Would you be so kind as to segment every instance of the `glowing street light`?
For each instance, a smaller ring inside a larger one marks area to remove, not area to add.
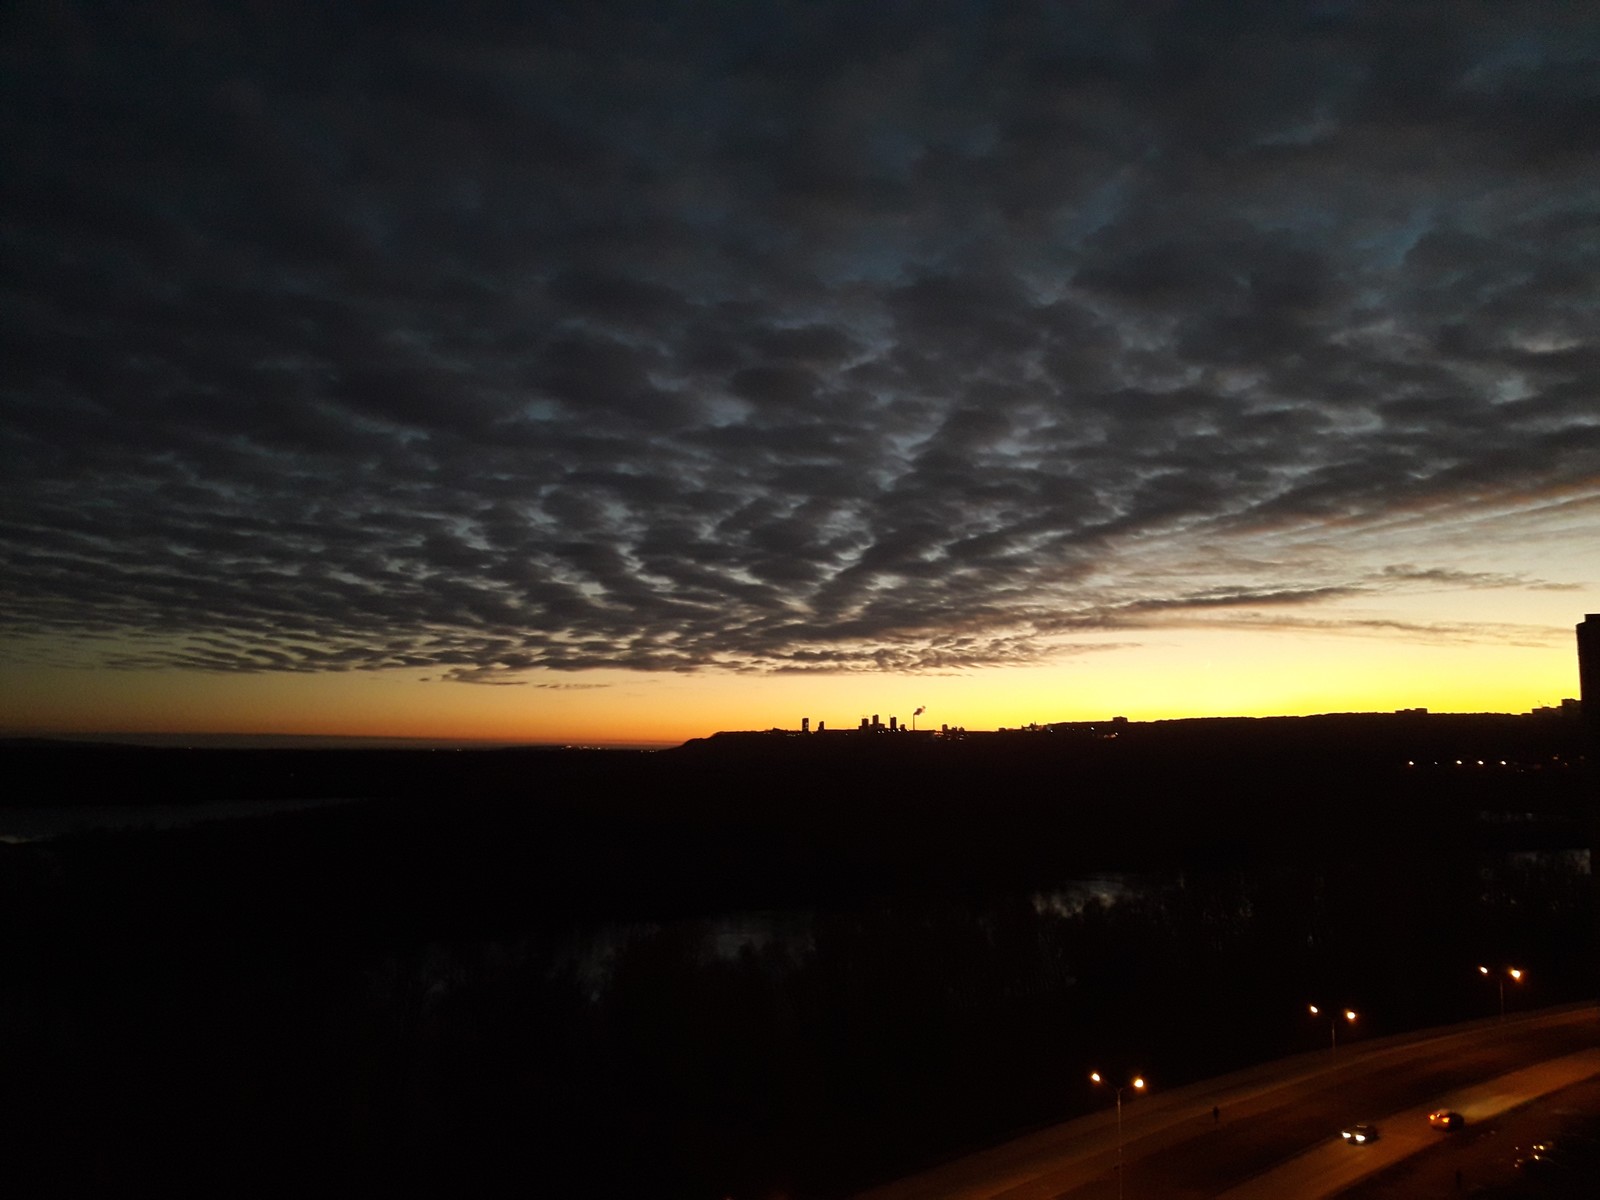
[[[1119,1200],[1123,1194],[1123,1142],[1122,1119],[1122,1094],[1125,1089],[1130,1088],[1137,1092],[1146,1088],[1146,1082],[1142,1076],[1135,1075],[1126,1085],[1120,1086],[1106,1084],[1102,1074],[1095,1070],[1089,1076],[1092,1082],[1097,1085],[1112,1086],[1115,1092],[1117,1120],[1117,1172]]]
[[[1358,1014],[1352,1009],[1345,1009],[1341,1012],[1330,1013],[1330,1047],[1332,1052],[1336,1054],[1337,1048],[1337,1032],[1341,1015],[1347,1023],[1353,1024],[1358,1018]],[[1310,1014],[1314,1016],[1321,1015],[1321,1010],[1316,1004],[1312,1004],[1307,1006]]]
[[[1499,997],[1499,1020],[1503,1021],[1505,1014],[1505,993],[1504,984],[1507,977],[1520,984],[1526,974],[1522,969],[1515,967],[1506,967],[1499,971],[1493,971],[1488,967],[1480,965],[1478,969],[1481,976],[1488,977],[1493,975],[1497,978]]]

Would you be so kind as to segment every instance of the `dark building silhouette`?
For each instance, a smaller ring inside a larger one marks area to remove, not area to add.
[[[1587,745],[1586,749],[1593,763],[1600,744],[1600,614],[1588,614],[1576,628],[1579,666],[1581,716],[1586,733]]]
[[[1580,686],[1580,717],[1584,731],[1584,754],[1591,798],[1590,827],[1591,857],[1600,849],[1600,614],[1588,614],[1576,628]],[[1592,934],[1592,949],[1596,962],[1600,964],[1600,905],[1596,905],[1595,924]]]

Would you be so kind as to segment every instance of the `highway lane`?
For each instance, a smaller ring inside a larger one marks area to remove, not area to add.
[[[1600,1010],[1588,1004],[1501,1022],[1479,1022],[1304,1055],[1124,1103],[1125,1196],[1157,1196],[1167,1200],[1294,1196],[1299,1200],[1331,1195],[1403,1154],[1428,1144],[1425,1112],[1446,1104],[1479,1119],[1600,1069]],[[1114,1110],[1107,1111],[1041,1130],[936,1169],[862,1193],[862,1200],[1106,1200],[1116,1196],[1117,1135]],[[1384,1138],[1369,1147],[1349,1147],[1337,1138],[1340,1127],[1358,1119],[1385,1125]]]
[[[1367,1176],[1423,1150],[1435,1148],[1443,1134],[1427,1126],[1426,1115],[1436,1107],[1447,1107],[1463,1113],[1469,1124],[1489,1120],[1540,1096],[1548,1095],[1581,1080],[1600,1075],[1600,1049],[1591,1049],[1538,1064],[1443,1096],[1438,1103],[1382,1115],[1374,1121],[1380,1128],[1380,1139],[1364,1146],[1351,1146],[1335,1135],[1323,1145],[1221,1194],[1216,1200],[1279,1200],[1291,1196],[1301,1200],[1322,1200],[1339,1195]]]
[[[1359,1184],[1338,1194],[1337,1200],[1457,1200],[1480,1189],[1508,1188],[1523,1181],[1514,1164],[1521,1151],[1534,1142],[1553,1138],[1573,1146],[1587,1146],[1581,1139],[1600,1135],[1600,1076],[1595,1076],[1480,1121],[1438,1139],[1432,1148],[1404,1158],[1400,1163],[1364,1178]]]

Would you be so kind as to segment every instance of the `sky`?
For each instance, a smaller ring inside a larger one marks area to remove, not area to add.
[[[1060,720],[1391,710],[1520,712],[1578,694],[1573,626],[1600,605],[1600,11],[1589,3],[839,3],[745,2],[104,4],[16,0],[0,22],[0,731],[320,734],[644,744],[748,727],[853,726],[866,714],[981,729]]]

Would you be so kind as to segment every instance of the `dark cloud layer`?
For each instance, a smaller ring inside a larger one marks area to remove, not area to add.
[[[1246,610],[1249,621],[1370,592],[1542,582],[1429,559],[1414,533],[1383,563],[1383,529],[1431,515],[1593,502],[1600,491],[1600,15],[1588,4],[797,4],[742,5],[14,4],[3,19],[0,331],[0,630],[83,640],[100,662],[246,671],[423,668],[465,680],[506,681],[529,669],[945,670],[1059,654],[1072,637]]]

